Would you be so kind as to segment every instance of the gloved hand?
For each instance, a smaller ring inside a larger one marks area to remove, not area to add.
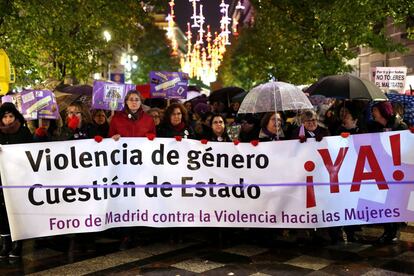
[[[237,139],[234,139],[233,141],[234,145],[237,145],[241,142]]]
[[[148,139],[148,140],[153,141],[155,139],[156,135],[153,133],[147,133],[146,136]]]
[[[208,140],[206,139],[202,139],[199,141],[203,144],[207,144],[208,142]]]
[[[179,142],[182,141],[182,136],[175,136],[175,138],[174,136],[175,140]]]
[[[348,132],[343,132],[339,135],[343,138],[348,138],[350,135],[350,133]]]
[[[47,129],[44,127],[40,127],[36,129],[35,132],[35,136],[39,137],[43,137],[47,136]]]
[[[299,138],[299,142],[302,143],[306,142],[307,140],[306,136],[300,136]]]
[[[259,144],[259,140],[253,140],[249,142],[254,146],[257,146]]]
[[[102,136],[98,135],[97,134],[94,138],[94,140],[98,143],[102,142],[103,138]]]

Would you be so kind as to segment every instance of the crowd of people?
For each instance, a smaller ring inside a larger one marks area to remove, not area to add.
[[[325,101],[313,110],[305,110],[297,112],[285,112],[237,115],[240,102],[233,102],[228,108],[222,102],[192,101],[184,102],[172,101],[166,106],[147,106],[138,91],[132,90],[126,94],[123,110],[113,113],[103,110],[91,110],[80,102],[74,102],[61,112],[61,118],[54,120],[42,119],[26,122],[21,114],[12,103],[4,103],[0,108],[0,145],[9,144],[72,140],[93,138],[97,141],[104,138],[111,138],[116,141],[123,137],[169,137],[177,139],[187,138],[219,142],[230,142],[234,141],[255,143],[271,141],[296,139],[302,144],[310,138],[320,141],[326,136],[344,133],[353,134],[402,130],[409,127],[403,120],[403,110],[387,101],[373,103],[366,101],[343,101],[333,100]],[[10,231],[2,189],[0,189],[0,232],[2,239],[0,258],[11,257],[20,257],[22,246],[20,241],[11,242]],[[387,223],[383,235],[379,238],[379,242],[391,242],[396,240],[400,223]],[[333,241],[341,240],[342,229],[337,227],[329,230],[329,234]],[[354,233],[359,227],[344,227],[349,242],[355,240]],[[128,241],[128,235],[126,231],[124,240]]]

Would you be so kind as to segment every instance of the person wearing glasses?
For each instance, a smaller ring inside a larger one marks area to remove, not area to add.
[[[301,114],[300,119],[302,126],[293,131],[292,135],[292,139],[298,139],[302,143],[307,141],[307,138],[315,138],[316,141],[320,141],[326,136],[330,136],[328,129],[321,127],[318,123],[317,115],[315,111],[311,110],[306,110]]]
[[[154,121],[151,116],[144,112],[142,105],[140,92],[136,90],[130,90],[126,95],[124,101],[124,108],[122,111],[116,112],[112,119],[110,123],[109,132],[109,137],[112,137],[116,142],[121,137],[145,137],[149,134],[156,134],[156,129]]]
[[[226,125],[226,120],[223,115],[217,114],[213,114],[209,122],[209,125],[211,129],[211,131],[206,139],[210,141],[221,142],[231,142],[231,140],[229,136],[228,135]]]
[[[124,101],[124,107],[122,111],[115,112],[115,113],[110,122],[109,131],[108,136],[117,141],[122,137],[145,137],[149,134],[156,135],[156,129],[154,121],[151,116],[144,112],[142,105],[141,96],[140,92],[136,90],[131,90],[127,92]],[[131,248],[137,241],[139,235],[136,228],[122,228],[121,233],[123,237],[118,250],[125,250]]]
[[[62,129],[61,133],[57,140],[72,140],[93,138],[92,121],[91,116],[89,111],[82,102],[73,102],[67,107],[65,116],[64,117],[64,125]]]

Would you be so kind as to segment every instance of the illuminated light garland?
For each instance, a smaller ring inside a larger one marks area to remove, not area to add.
[[[238,3],[235,8],[237,9],[235,10],[244,10],[245,8],[242,4],[240,0],[238,2]]]
[[[177,56],[178,54],[178,43],[176,38],[174,29],[175,27],[175,22],[174,20],[175,16],[174,11],[174,7],[175,5],[174,0],[172,0],[169,2],[170,8],[170,12],[167,17],[166,19],[168,22],[167,32],[167,36],[171,41],[172,50],[171,55],[173,56]]]
[[[233,21],[232,30],[234,36],[238,36],[239,35],[238,30],[239,21],[240,17],[240,12],[242,12],[246,9],[245,8],[242,3],[241,0],[239,0],[235,8],[237,12],[238,11],[241,11],[238,13],[236,13],[236,17],[233,17]]]
[[[192,3],[193,9],[193,14],[191,18],[192,20],[193,18],[193,23],[191,27],[196,28],[194,27],[199,27],[198,23],[198,19],[199,19],[196,11],[197,11],[196,7],[196,3],[200,1],[198,0],[189,0],[190,3]]]
[[[198,31],[199,35],[199,39],[197,43],[203,45],[204,43],[203,36],[204,38],[204,32],[205,34],[204,28],[205,18],[203,14],[203,5],[200,5],[200,14],[198,16],[199,22],[198,20],[199,25],[199,29]]]
[[[197,15],[197,3],[201,0],[189,0],[193,8],[193,13],[190,19],[192,23],[188,22],[186,35],[187,43],[187,52],[180,56],[180,65],[182,71],[189,74],[190,78],[196,78],[208,85],[212,82],[216,81],[217,77],[217,72],[226,51],[226,46],[230,44],[229,34],[232,32],[228,30],[232,20],[228,15],[229,5],[223,0],[219,6],[222,16],[220,22],[221,33],[215,32],[213,37],[210,29],[210,25],[207,25],[207,30],[204,29],[205,18],[203,14],[203,5],[199,5],[199,12]],[[172,55],[178,52],[178,46],[173,29],[175,25],[174,4],[174,0],[169,1],[171,11],[167,18],[168,22],[168,27],[167,36],[170,38],[173,50]],[[235,10],[244,10],[244,7],[239,0]],[[232,30],[237,36],[237,25],[233,21]],[[195,43],[191,42],[194,37],[192,28],[197,34]]]

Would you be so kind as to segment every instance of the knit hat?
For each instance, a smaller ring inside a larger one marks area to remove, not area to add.
[[[9,102],[4,102],[0,107],[0,119],[2,119],[6,113],[10,113],[14,115],[17,121],[18,119],[22,125],[23,123],[24,125],[25,120],[23,116],[17,109],[13,103]]]
[[[394,114],[393,109],[391,102],[387,101],[380,101],[382,102],[378,102],[373,105],[372,108],[377,108],[383,118],[387,120],[391,119]]]

